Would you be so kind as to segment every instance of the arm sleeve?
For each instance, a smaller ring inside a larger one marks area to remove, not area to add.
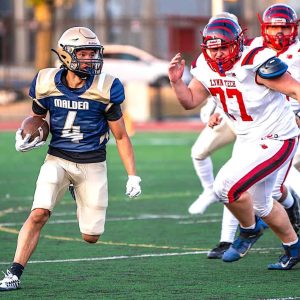
[[[105,115],[108,121],[115,121],[121,118],[123,114],[122,113],[121,106],[118,104],[113,104],[105,113]]]
[[[47,113],[47,109],[44,108],[40,106],[34,101],[33,100],[32,106],[32,110],[35,114],[40,115],[45,115]]]

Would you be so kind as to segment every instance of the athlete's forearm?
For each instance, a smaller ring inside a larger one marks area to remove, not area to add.
[[[187,110],[189,110],[195,108],[200,105],[202,106],[205,102],[207,98],[209,95],[209,93],[205,88],[199,81],[194,78],[190,83],[188,87],[181,79],[175,82],[171,82],[171,85],[175,93],[178,100],[183,107]]]
[[[128,137],[124,137],[121,139],[116,140],[116,142],[119,154],[122,161],[125,169],[128,175],[136,175],[135,161],[133,148],[129,138]]]
[[[191,91],[186,85],[181,78],[180,80],[179,80],[175,82],[171,82],[171,86],[175,93],[177,98],[180,103],[186,110],[193,108],[197,106],[193,106],[193,97]]]
[[[262,84],[273,90],[275,90],[292,98],[296,99],[300,104],[300,82],[295,79],[287,72],[278,78],[270,80],[271,79],[264,79],[258,76],[257,75],[257,79],[258,83]]]

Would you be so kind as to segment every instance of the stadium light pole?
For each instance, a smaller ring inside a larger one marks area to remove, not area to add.
[[[110,13],[108,9],[108,0],[96,0],[95,3],[95,23],[96,33],[99,33],[100,38],[101,36],[101,42],[106,43],[110,42],[109,38],[110,34],[109,31],[112,28],[111,19]]]
[[[222,0],[212,0],[211,4],[211,8],[212,16],[216,16],[215,15],[220,13],[224,11],[224,1]]]

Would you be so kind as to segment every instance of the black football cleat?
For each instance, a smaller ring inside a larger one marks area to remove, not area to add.
[[[296,233],[298,233],[298,232],[300,228],[300,216],[299,203],[300,199],[298,195],[295,193],[293,189],[289,188],[289,190],[294,200],[294,202],[292,206],[290,208],[286,209],[289,219]]]
[[[225,251],[230,247],[232,243],[226,242],[220,242],[216,247],[211,250],[210,251],[207,255],[207,258],[210,259],[221,259]]]
[[[74,186],[75,185],[71,184],[69,186],[69,191],[71,195],[75,202],[76,202],[76,198],[75,193]]]

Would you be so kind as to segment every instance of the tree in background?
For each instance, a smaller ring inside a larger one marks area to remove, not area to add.
[[[34,18],[37,24],[37,30],[35,40],[35,65],[36,69],[40,69],[48,67],[51,65],[51,52],[49,51],[52,47],[52,43],[54,31],[55,10],[57,7],[61,7],[65,5],[71,5],[74,0],[27,0],[29,6],[33,7],[34,11]]]
[[[53,19],[54,21],[54,11],[55,5],[57,1],[53,0],[28,0],[28,4],[34,8],[34,18],[37,23],[37,30],[35,40],[35,65],[36,69],[40,69],[45,68],[50,66],[51,62],[51,54],[49,50],[52,46],[52,39],[54,24]]]

